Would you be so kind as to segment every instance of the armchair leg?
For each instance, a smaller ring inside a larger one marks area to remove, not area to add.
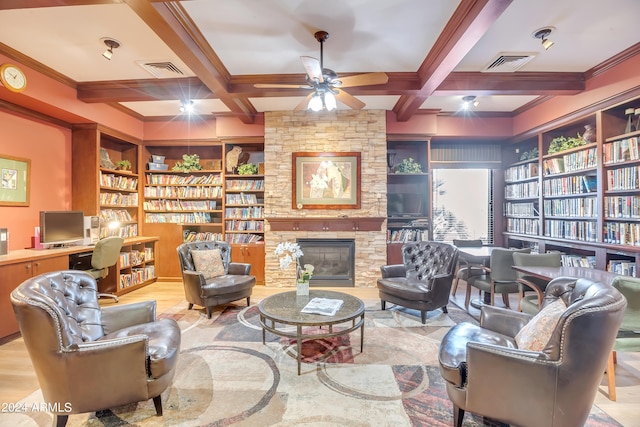
[[[386,308],[386,301],[382,300],[381,301],[381,310],[383,310],[383,312]]]
[[[453,282],[452,287],[451,294],[455,296],[457,290],[459,278],[457,276],[457,271],[455,274],[456,276]]]
[[[608,389],[609,399],[612,401],[616,401],[617,397],[616,395],[615,372],[615,362],[614,364],[615,353],[616,352],[612,351],[609,356],[607,364],[606,377],[607,375]]]
[[[154,396],[153,400],[156,411],[157,416],[161,416],[163,415],[162,402],[161,395],[159,395],[155,397]]]
[[[505,304],[506,308],[510,308],[509,298],[509,294],[507,293],[503,293],[502,295],[503,303]]]
[[[209,306],[206,307],[208,320],[209,319],[213,318],[212,317],[212,308],[214,307],[210,306]]]
[[[426,311],[421,311],[421,320],[422,324],[426,324]]]
[[[248,297],[246,298],[247,302],[247,307],[251,306],[250,305],[250,297]]]
[[[442,307],[443,314],[444,312],[445,314],[448,313],[448,310],[446,305]]]
[[[464,416],[465,411],[455,405],[454,406],[453,415],[454,419],[454,423],[453,423],[455,427],[462,427],[462,424]]]
[[[194,304],[193,303],[189,303],[188,306],[188,310],[191,310],[192,309]]]
[[[466,290],[465,301],[464,306],[465,304],[465,308],[468,312],[469,308],[470,299],[471,291],[471,287],[467,282]]]
[[[68,415],[58,414],[54,414],[53,421],[53,427],[65,427],[68,420]]]

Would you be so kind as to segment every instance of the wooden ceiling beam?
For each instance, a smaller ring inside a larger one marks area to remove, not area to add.
[[[512,0],[462,0],[443,30],[418,70],[418,75],[423,83],[419,95],[403,95],[393,108],[398,121],[407,121],[435,91],[466,55],[488,30],[512,2]]]
[[[206,87],[244,123],[250,124],[254,123],[257,111],[248,101],[231,96],[226,88],[230,77],[228,72],[220,60],[182,6],[178,2],[152,3],[146,0],[122,0],[138,15],[199,78]]]

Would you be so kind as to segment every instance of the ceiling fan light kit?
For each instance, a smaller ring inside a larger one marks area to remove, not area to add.
[[[362,109],[366,104],[346,92],[341,88],[360,86],[386,84],[389,77],[383,72],[377,72],[355,75],[339,78],[336,72],[323,66],[323,44],[329,37],[329,33],[325,31],[318,31],[313,35],[320,44],[320,60],[307,56],[300,57],[306,72],[307,85],[291,84],[257,84],[253,87],[262,88],[278,88],[309,89],[313,91],[303,99],[294,109],[296,111],[306,109],[316,112],[323,110],[331,111],[337,108],[337,100],[353,109]]]

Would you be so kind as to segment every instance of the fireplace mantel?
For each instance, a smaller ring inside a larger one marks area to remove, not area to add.
[[[278,217],[276,218],[266,218],[270,226],[271,231],[381,231],[381,225],[386,218],[382,217],[319,217],[315,218],[299,217]]]

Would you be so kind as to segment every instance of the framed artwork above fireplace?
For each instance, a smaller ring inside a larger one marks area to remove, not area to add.
[[[292,209],[360,209],[361,203],[361,156],[359,152],[293,152],[292,157]]]

